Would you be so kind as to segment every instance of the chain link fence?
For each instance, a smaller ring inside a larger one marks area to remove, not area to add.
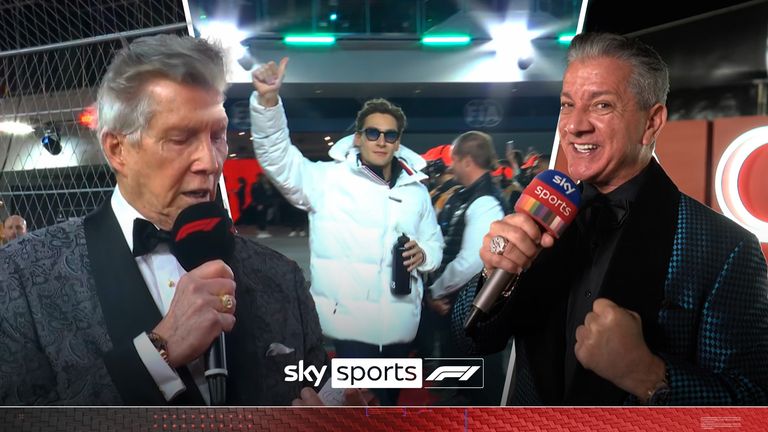
[[[116,182],[102,154],[90,122],[88,107],[93,105],[98,85],[114,52],[138,36],[160,33],[188,34],[183,0],[1,0],[0,5],[0,91],[0,122],[15,122],[31,126],[33,131],[25,134],[0,133],[0,218],[4,219],[10,214],[19,214],[26,219],[30,230],[41,228],[70,218],[83,216],[94,209],[110,196]]]

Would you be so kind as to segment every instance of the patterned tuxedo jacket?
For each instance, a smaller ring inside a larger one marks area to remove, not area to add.
[[[649,175],[627,217],[624,228],[597,297],[603,297],[640,314],[643,324],[643,335],[651,350],[666,361],[670,390],[668,404],[673,405],[751,405],[768,403],[768,289],[766,262],[755,236],[679,191],[657,163],[652,160]],[[570,369],[564,367],[566,346],[565,337],[567,308],[572,277],[580,272],[578,267],[575,223],[552,248],[542,252],[529,270],[522,275],[515,290],[470,332],[471,340],[464,335],[462,324],[477,289],[477,279],[462,294],[453,311],[452,329],[468,352],[486,353],[500,351],[513,336],[516,343],[516,363],[509,403],[529,405],[617,405],[637,402],[634,398],[580,365]]]
[[[164,405],[166,401],[134,349],[132,340],[137,334],[153,329],[161,317],[107,202],[101,209],[85,218],[63,223],[34,232],[0,249],[0,404],[131,405]],[[319,366],[327,362],[315,307],[299,267],[287,258],[257,243],[237,237],[234,257],[230,265],[235,275],[237,307],[235,328],[226,337],[228,368],[227,405],[287,405],[308,382],[284,382],[284,367],[302,361]],[[205,405],[186,367],[176,369],[188,388],[171,403]],[[267,353],[274,342],[295,350],[284,354]]]

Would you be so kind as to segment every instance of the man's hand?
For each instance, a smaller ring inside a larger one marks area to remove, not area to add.
[[[203,264],[181,277],[167,314],[153,330],[157,334],[166,340],[169,364],[173,367],[181,366],[202,355],[212,342],[223,331],[230,331],[235,323],[234,313],[236,306],[226,309],[221,297],[225,295],[234,296],[235,290],[234,276],[232,270],[222,260],[215,260]]]
[[[414,270],[425,261],[425,254],[423,250],[415,240],[411,240],[404,245],[406,250],[403,252],[404,262],[408,272],[412,272]]]
[[[536,222],[529,215],[522,213],[515,213],[491,224],[490,230],[485,236],[480,251],[480,256],[486,269],[491,271],[499,267],[512,274],[518,274],[528,268],[542,249],[550,247],[554,244],[554,237],[547,233],[542,233]],[[502,254],[491,253],[490,247],[491,239],[497,236],[505,238],[508,242]]]
[[[252,76],[254,87],[258,94],[258,100],[259,104],[265,107],[273,107],[277,105],[278,101],[278,95],[285,73],[287,64],[289,60],[287,56],[280,60],[279,65],[271,61],[253,70]]]
[[[375,397],[372,392],[365,389],[348,388],[344,390],[344,402],[343,406],[369,406],[376,403]],[[326,406],[312,387],[304,387],[301,391],[299,398],[292,400],[292,406]]]
[[[600,298],[595,300],[592,312],[588,313],[583,324],[576,329],[576,337],[575,354],[577,359],[586,369],[590,369],[598,375],[644,400],[653,388],[664,379],[665,367],[664,361],[650,351],[643,338],[641,318],[637,313],[620,307],[608,299]]]

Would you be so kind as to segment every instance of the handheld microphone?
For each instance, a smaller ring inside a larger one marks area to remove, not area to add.
[[[232,221],[224,208],[216,202],[203,202],[188,207],[182,210],[177,217],[172,230],[172,236],[171,251],[185,270],[190,271],[206,262],[218,259],[228,262],[234,251],[235,239]],[[227,374],[225,336],[223,331],[207,351],[205,357],[205,375],[208,383],[211,405],[225,405],[226,393],[226,378]]]
[[[566,175],[556,170],[546,170],[535,177],[522,193],[515,205],[515,211],[519,213],[525,213],[536,221],[541,229],[558,239],[575,218],[580,204],[580,194],[575,182]],[[487,314],[492,306],[503,291],[517,281],[519,274],[512,274],[498,267],[491,274],[475,298],[471,309],[464,323],[464,330],[471,328],[480,314]]]

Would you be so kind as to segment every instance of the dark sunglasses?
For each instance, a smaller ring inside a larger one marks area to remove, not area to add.
[[[367,128],[362,131],[365,135],[366,139],[370,141],[377,141],[383,133],[385,142],[392,144],[396,142],[399,137],[400,133],[394,130],[381,131],[375,128]]]

